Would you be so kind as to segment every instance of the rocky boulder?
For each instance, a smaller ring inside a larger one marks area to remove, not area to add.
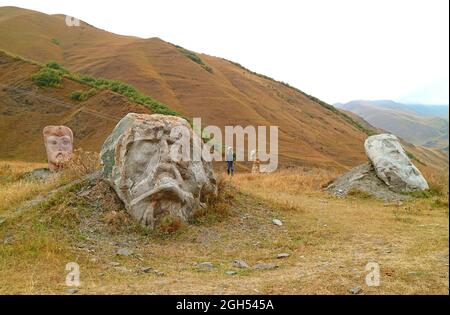
[[[414,166],[402,147],[397,137],[390,134],[381,134],[369,137],[364,144],[366,154],[370,160],[378,177],[392,190],[396,192],[408,192],[420,190],[425,190],[429,188],[427,182],[418,169]]]
[[[182,158],[184,152],[179,143],[180,137],[187,132],[189,147],[194,151],[201,144],[201,140],[192,129],[186,120],[175,116],[138,114],[130,113],[121,120],[104,143],[101,153],[104,179],[110,184],[124,204],[131,216],[143,225],[153,228],[166,216],[175,217],[185,221],[189,219],[195,209],[203,205],[208,197],[217,193],[216,181],[211,163],[204,161],[201,157],[197,160]]]
[[[335,179],[326,189],[330,193],[338,197],[344,197],[353,193],[363,192],[376,198],[389,202],[393,202],[405,200],[409,198],[408,196],[392,191],[389,188],[376,174],[374,169],[371,163],[366,163],[352,169],[350,171]]]

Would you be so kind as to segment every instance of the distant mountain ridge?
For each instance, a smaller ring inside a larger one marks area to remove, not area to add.
[[[404,104],[388,100],[377,100],[373,101],[363,100],[356,100],[346,103],[337,103],[333,106],[351,112],[361,117],[372,125],[390,132],[400,137],[413,144],[442,149],[448,152],[449,139],[449,125],[448,106],[443,105]]]

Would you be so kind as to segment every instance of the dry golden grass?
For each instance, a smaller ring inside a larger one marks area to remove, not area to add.
[[[237,175],[222,183],[223,192],[214,205],[228,205],[224,215],[217,209],[205,213],[198,219],[174,233],[151,231],[135,225],[104,183],[99,183],[92,187],[86,184],[74,185],[20,216],[0,224],[0,293],[65,293],[65,266],[69,262],[77,262],[81,269],[80,293],[124,294],[258,294],[347,294],[349,289],[358,285],[363,288],[363,294],[448,294],[448,196],[439,194],[399,204],[389,204],[369,198],[351,197],[347,199],[337,199],[317,189],[336,175],[317,170],[293,169],[262,176]],[[379,263],[381,270],[381,287],[368,287],[365,283],[365,264],[372,261]],[[233,267],[234,259],[242,259],[252,266],[259,262],[276,263],[280,267],[275,270],[238,269]],[[117,250],[123,247],[132,249],[134,254],[128,257],[116,256]],[[193,263],[211,261],[215,267],[211,270],[202,270]],[[278,227],[270,222],[274,218],[282,219],[284,226]],[[288,258],[278,260],[276,255],[283,252],[291,254]],[[224,274],[228,270],[235,270],[237,275],[231,276]],[[152,267],[152,271],[147,273],[140,271],[144,267]]]
[[[38,163],[28,163],[16,161],[0,162],[0,216],[5,209],[13,207],[25,201],[38,194],[49,190],[57,185],[57,179],[55,178],[50,179],[44,183],[38,183],[35,181],[29,180],[22,178],[24,174],[34,169],[39,168],[46,167],[46,164]]]
[[[82,148],[79,148],[74,150],[70,160],[60,175],[64,180],[75,180],[92,173],[100,168],[100,158],[97,152],[84,151]]]

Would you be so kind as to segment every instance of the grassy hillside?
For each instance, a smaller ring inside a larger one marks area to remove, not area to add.
[[[75,147],[81,147],[86,150],[98,152],[106,138],[113,129],[118,121],[129,112],[148,113],[156,112],[152,106],[138,103],[106,86],[95,88],[91,85],[76,79],[72,74],[62,71],[63,74],[51,68],[10,56],[0,51],[0,135],[2,139],[0,146],[0,158],[5,159],[19,159],[31,161],[45,161],[46,157],[43,142],[42,130],[46,125],[61,124],[69,126],[74,132],[74,141]],[[44,82],[48,85],[57,81],[57,86],[38,86]],[[43,80],[53,77],[53,81]]]
[[[143,39],[112,34],[84,23],[79,27],[66,27],[63,15],[52,16],[28,10],[4,6],[0,11],[0,48],[15,54],[44,63],[54,60],[70,71],[86,75],[122,81],[133,86],[186,117],[201,117],[204,125],[211,124],[220,126],[231,125],[280,125],[280,160],[285,165],[297,164],[338,168],[348,168],[365,160],[362,144],[368,132],[347,115],[341,113],[329,105],[285,83],[275,81],[266,76],[255,73],[233,62],[188,50],[157,38]]]
[[[211,205],[188,225],[175,227],[168,225],[154,231],[143,229],[134,223],[114,196],[109,187],[103,183],[90,180],[69,184],[73,173],[69,170],[43,183],[24,178],[23,173],[41,165],[19,162],[2,162],[0,168],[0,293],[63,294],[67,293],[65,265],[70,262],[79,263],[81,284],[77,294],[348,294],[351,288],[361,286],[363,294],[448,294],[448,188],[445,174],[424,173],[433,188],[433,194],[399,204],[389,204],[356,194],[346,199],[339,199],[323,192],[319,189],[338,173],[323,170],[298,168],[260,176],[238,175],[224,182],[218,202]],[[380,266],[380,287],[368,287],[364,281],[367,274],[365,267],[368,262],[377,262]],[[232,266],[235,259],[244,260],[251,268],[242,269]],[[262,263],[267,266],[275,265],[274,269],[260,270],[253,268]],[[131,251],[129,256],[117,255],[119,248]],[[271,224],[274,217],[283,221],[282,227]],[[287,258],[277,259],[279,253],[289,253]],[[212,263],[212,268],[201,266],[205,262]]]

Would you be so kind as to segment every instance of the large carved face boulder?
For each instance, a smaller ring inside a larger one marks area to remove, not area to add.
[[[390,134],[382,134],[369,137],[364,144],[366,154],[372,163],[378,177],[394,191],[399,192],[407,192],[421,190],[425,190],[429,188],[428,183],[422,175],[420,171],[414,166],[402,147],[397,137]]]
[[[62,169],[67,163],[70,159],[73,151],[73,133],[71,129],[65,126],[46,126],[43,130],[44,143],[45,145],[47,156],[49,168],[52,171],[56,171]]]
[[[164,216],[177,217],[184,221],[188,220],[194,210],[202,205],[208,197],[217,193],[216,180],[213,173],[212,164],[201,159],[181,158],[183,149],[179,144],[181,130],[186,131],[190,151],[201,145],[201,141],[186,120],[178,117],[155,114],[151,115],[130,113],[120,121],[105,142],[102,149],[101,156],[104,177],[124,203],[127,210],[131,216],[143,225],[154,228]]]

